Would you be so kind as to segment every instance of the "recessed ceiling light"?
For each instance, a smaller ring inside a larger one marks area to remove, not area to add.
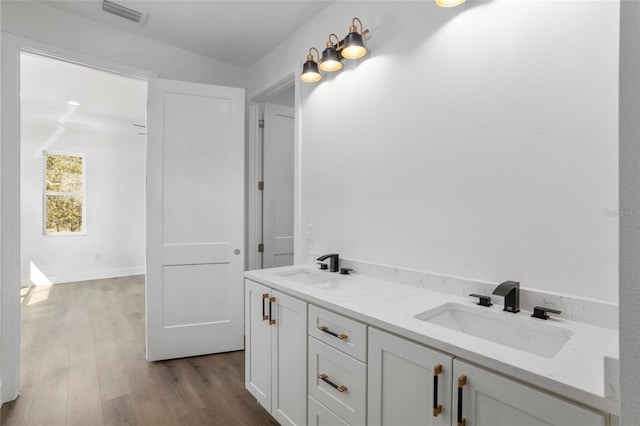
[[[80,104],[79,102],[75,101],[68,101],[68,104],[72,106],[79,106]]]

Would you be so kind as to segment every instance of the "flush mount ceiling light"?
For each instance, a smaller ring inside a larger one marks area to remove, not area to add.
[[[454,7],[459,5],[465,2],[465,0],[435,0],[435,2],[438,6],[443,7]]]
[[[319,71],[332,72],[340,70],[342,66],[341,60],[344,58],[349,59],[357,59],[366,55],[367,50],[364,46],[363,40],[363,36],[370,32],[367,30],[363,30],[362,22],[356,17],[354,17],[347,36],[342,40],[332,32],[320,59],[319,50],[311,47],[307,56],[307,60],[304,64],[302,73],[301,80],[307,82],[318,82],[322,77]],[[315,61],[311,53],[312,49],[316,51],[318,61]],[[356,25],[356,20],[360,26],[359,33]]]
[[[102,6],[102,10],[106,12],[111,13],[117,16],[139,23],[143,20],[144,14],[116,3],[112,2],[108,0],[103,0]]]
[[[69,103],[68,104],[72,106],[79,106],[80,104],[80,103],[76,101],[71,100],[67,102]]]
[[[315,47],[311,47],[307,56],[307,61],[304,63],[302,72],[301,79],[306,82],[318,82],[321,78],[318,67],[318,63],[315,61],[311,51],[315,50],[317,58],[319,56],[319,52]]]

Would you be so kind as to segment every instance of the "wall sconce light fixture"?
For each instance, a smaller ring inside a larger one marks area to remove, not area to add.
[[[435,2],[438,6],[443,7],[454,7],[459,5],[465,2],[465,0],[435,0]]]
[[[341,58],[352,59],[357,59],[363,57],[367,52],[363,42],[363,36],[369,33],[369,29],[363,30],[362,22],[356,17],[354,17],[347,36],[342,40],[334,33],[330,34],[324,51],[321,58],[317,49],[313,47],[309,49],[307,60],[304,64],[302,73],[301,80],[307,82],[318,82],[322,77],[319,71],[332,72],[340,70],[342,67]],[[315,61],[311,51],[315,50],[319,63]],[[360,32],[355,25],[356,21],[360,24]]]

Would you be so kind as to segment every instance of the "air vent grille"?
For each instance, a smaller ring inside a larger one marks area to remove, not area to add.
[[[144,14],[113,2],[107,0],[103,0],[102,6],[102,10],[106,12],[111,13],[120,17],[139,23],[142,21]]]

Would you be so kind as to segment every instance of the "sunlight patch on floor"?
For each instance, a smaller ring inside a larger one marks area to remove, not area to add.
[[[42,302],[48,300],[50,291],[52,286],[52,282],[47,277],[33,262],[30,262],[30,275],[28,280],[23,280],[23,285],[27,283],[27,286],[20,289],[20,304],[34,305]]]
[[[31,291],[26,305],[30,306],[48,300],[51,288],[51,286],[46,287],[43,286],[39,287],[31,287]]]
[[[48,277],[31,261],[30,264],[30,280],[33,285],[38,286],[47,286],[52,284]]]
[[[32,287],[22,287],[20,290],[20,304],[22,305],[25,300],[27,297]]]

